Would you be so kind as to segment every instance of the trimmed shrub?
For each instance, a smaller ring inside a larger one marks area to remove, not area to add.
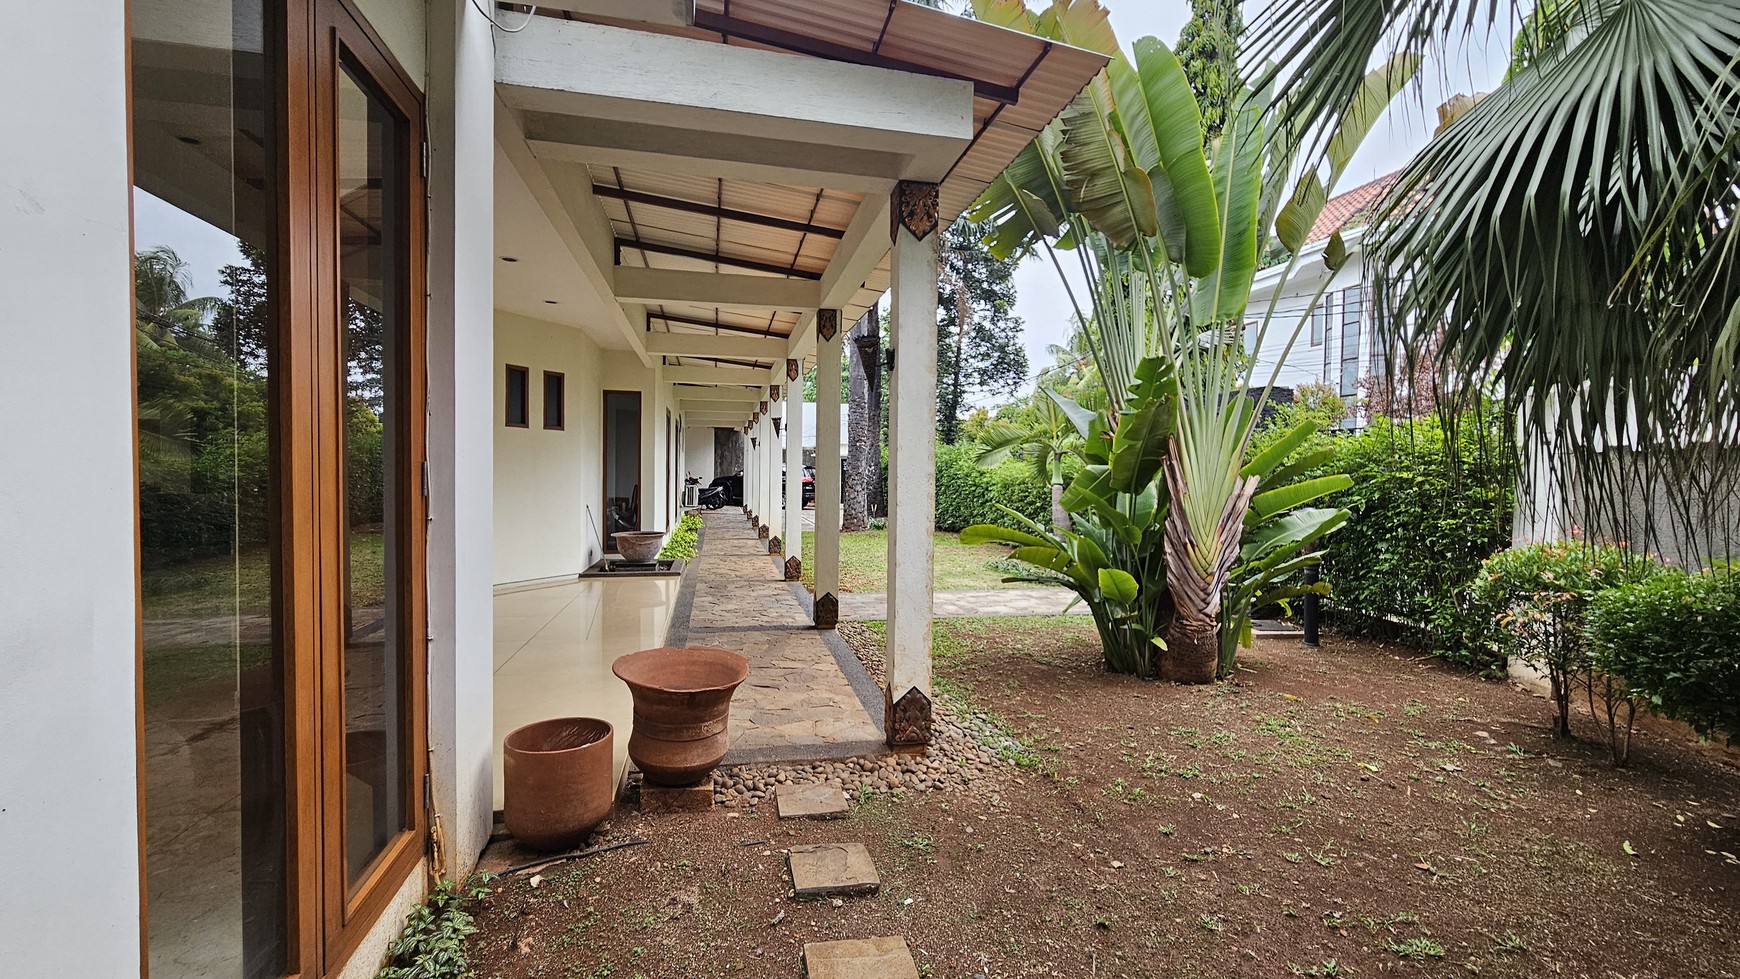
[[[936,530],[957,531],[979,523],[1014,527],[1017,523],[998,507],[1006,506],[1042,524],[1048,524],[1050,519],[1050,487],[1036,480],[1027,464],[1010,461],[989,470],[980,468],[974,460],[976,446],[970,444],[938,445],[936,461]]]
[[[1471,590],[1475,605],[1494,617],[1498,627],[1493,633],[1499,652],[1546,672],[1552,688],[1558,735],[1569,735],[1569,700],[1575,682],[1596,683],[1584,638],[1585,614],[1597,594],[1607,589],[1652,578],[1661,568],[1650,559],[1617,547],[1574,541],[1536,543],[1503,551],[1484,562]]]
[[[1632,696],[1661,714],[1685,722],[1703,735],[1723,735],[1731,744],[1740,741],[1740,649],[1734,636],[1740,635],[1740,566],[1722,565],[1697,575],[1669,568],[1645,581],[1614,588],[1596,597],[1587,615],[1587,639],[1597,668],[1623,678]]]
[[[1334,439],[1335,460],[1326,468],[1353,476],[1355,486],[1337,495],[1336,503],[1352,512],[1348,524],[1325,540],[1322,577],[1333,589],[1325,604],[1338,630],[1350,635],[1395,635],[1456,662],[1492,674],[1503,674],[1506,662],[1494,643],[1492,610],[1475,606],[1468,586],[1484,560],[1509,544],[1514,506],[1515,468],[1493,415],[1482,419],[1469,414],[1460,420],[1454,448],[1447,446],[1442,425],[1435,417],[1398,422],[1379,417],[1361,433]]]

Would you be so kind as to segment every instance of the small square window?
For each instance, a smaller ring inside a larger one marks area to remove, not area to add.
[[[551,430],[562,430],[565,426],[565,374],[558,372],[544,371],[544,417],[543,428]]]
[[[509,364],[506,368],[506,397],[505,424],[509,427],[529,427],[529,370],[525,367]]]

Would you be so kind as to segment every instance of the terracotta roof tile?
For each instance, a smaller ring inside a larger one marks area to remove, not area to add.
[[[1373,208],[1394,183],[1399,175],[1398,171],[1380,177],[1330,199],[1311,228],[1306,239],[1308,244],[1326,240],[1336,232],[1349,227],[1356,227],[1368,221]]]

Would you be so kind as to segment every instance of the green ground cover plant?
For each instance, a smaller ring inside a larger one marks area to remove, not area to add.
[[[698,552],[699,533],[702,525],[702,519],[698,513],[687,513],[680,520],[667,539],[658,556],[661,559],[673,559],[692,560]]]

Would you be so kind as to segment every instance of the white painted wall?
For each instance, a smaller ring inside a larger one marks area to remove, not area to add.
[[[10,976],[138,977],[140,971],[139,824],[137,805],[135,502],[126,51],[126,3],[94,0],[55,10],[52,29],[29,29],[15,22],[0,34],[0,92],[0,153],[0,261],[5,269],[8,314],[0,324],[0,413],[21,423],[0,427],[0,675],[0,877],[15,883],[0,898],[0,971]]]
[[[581,330],[495,311],[494,396],[486,414],[494,432],[494,584],[578,574],[602,554],[602,379],[605,375],[603,353]],[[506,364],[529,368],[531,416],[528,428],[508,428],[504,423]],[[564,372],[567,404],[564,431],[545,430],[542,426],[543,371]],[[647,372],[632,355],[624,354],[636,375]]]
[[[1254,385],[1264,385],[1277,364],[1281,367],[1275,385],[1290,388],[1303,384],[1326,384],[1340,392],[1341,319],[1338,311],[1325,342],[1314,342],[1312,326],[1305,314],[1327,279],[1324,297],[1360,285],[1367,280],[1356,231],[1350,234],[1350,257],[1341,269],[1332,274],[1321,260],[1321,244],[1309,248],[1283,284],[1280,280],[1284,265],[1262,270],[1255,279],[1245,317],[1247,322],[1265,317],[1273,303],[1274,315],[1257,353],[1258,366],[1253,376]],[[1368,287],[1362,312],[1359,345],[1359,376],[1362,380],[1372,372],[1376,323],[1371,308],[1371,293]],[[1363,393],[1356,387],[1356,394],[1343,395],[1355,419],[1364,423],[1355,403]],[[1329,346],[1330,364],[1325,368],[1325,345]]]
[[[427,319],[429,400],[428,441],[430,516],[427,577],[429,602],[428,700],[432,785],[445,832],[449,877],[463,877],[487,843],[492,821],[493,697],[493,602],[492,597],[494,432],[493,331],[494,121],[493,46],[489,22],[474,4],[435,6],[428,41],[428,128],[430,141],[429,296]],[[385,916],[397,925],[403,911],[395,907]]]
[[[698,477],[704,488],[715,476],[715,430],[711,427],[686,427],[684,431],[685,443],[684,475]]]
[[[395,57],[422,89],[428,82],[427,64],[443,64],[432,59],[433,52],[426,47],[426,7],[452,15],[455,4],[428,3],[424,0],[354,0],[358,8]],[[493,81],[493,56],[491,67]]]

